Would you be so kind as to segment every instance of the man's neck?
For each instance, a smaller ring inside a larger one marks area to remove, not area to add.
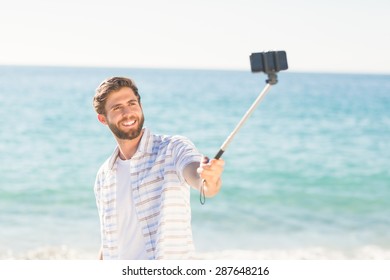
[[[123,160],[127,160],[133,157],[137,150],[143,134],[144,133],[143,129],[142,131],[138,137],[134,139],[130,140],[117,139],[117,142],[119,146],[119,157]]]

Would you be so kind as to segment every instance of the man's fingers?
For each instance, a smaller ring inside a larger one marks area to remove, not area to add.
[[[197,170],[198,174],[202,174],[203,175],[202,177],[208,176],[219,175],[223,172],[224,167],[225,163],[224,160],[220,159],[212,159],[209,163],[205,164],[201,164],[199,168]]]

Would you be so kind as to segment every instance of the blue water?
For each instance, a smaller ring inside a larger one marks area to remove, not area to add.
[[[201,206],[196,191],[192,191],[193,227],[195,243],[199,253],[226,250],[278,251],[311,248],[324,248],[347,254],[360,248],[376,248],[382,252],[390,252],[390,76],[379,75],[316,74],[292,73],[287,71],[279,74],[279,81],[245,125],[224,154],[226,165],[221,193]],[[1,66],[0,74],[0,258],[21,255],[32,250],[65,246],[83,256],[95,257],[99,246],[99,226],[93,191],[93,185],[97,169],[113,150],[115,143],[108,129],[97,121],[92,105],[92,97],[97,86],[106,77],[120,75],[135,78],[140,90],[147,126],[156,133],[185,135],[195,143],[201,152],[212,157],[265,85],[266,76],[245,71],[227,71],[29,67]]]

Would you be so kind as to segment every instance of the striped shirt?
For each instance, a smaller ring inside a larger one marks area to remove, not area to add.
[[[186,259],[191,258],[194,251],[191,224],[190,188],[183,178],[183,168],[191,162],[201,162],[201,156],[194,146],[187,138],[180,136],[166,136],[154,135],[146,127],[140,142],[137,151],[131,159],[130,170],[131,185],[133,194],[133,201],[141,227],[147,253],[149,259]],[[118,225],[116,203],[116,179],[117,159],[120,151],[117,147],[112,156],[108,158],[98,171],[94,189],[100,219],[103,259],[118,259]]]

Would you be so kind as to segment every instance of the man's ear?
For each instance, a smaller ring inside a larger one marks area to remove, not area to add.
[[[98,114],[97,117],[99,121],[100,122],[105,125],[107,125],[106,117],[104,115],[100,114]]]

